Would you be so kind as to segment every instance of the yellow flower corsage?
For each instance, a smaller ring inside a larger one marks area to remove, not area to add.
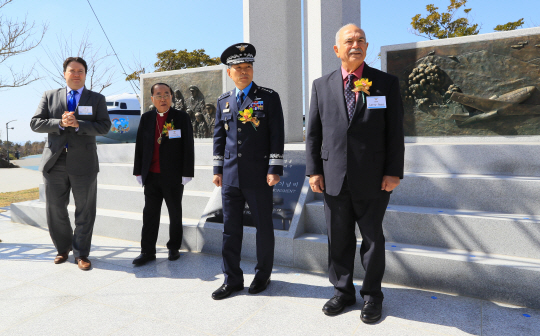
[[[170,130],[174,130],[174,124],[172,119],[171,122],[172,123],[165,123],[163,126],[162,134],[168,136],[168,131]]]
[[[367,94],[367,95],[371,95],[370,94],[369,90],[372,84],[373,83],[366,78],[362,78],[354,82],[355,88],[351,91],[356,92],[363,92]]]
[[[246,122],[250,122],[253,126],[255,130],[259,126],[260,122],[257,118],[253,116],[253,109],[251,108],[247,109],[243,110],[245,111],[239,111],[239,119],[244,125]]]

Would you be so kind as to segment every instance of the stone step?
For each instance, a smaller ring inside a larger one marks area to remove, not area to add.
[[[144,206],[144,190],[141,186],[136,187],[112,185],[98,184],[97,197],[97,208],[114,210],[138,213],[142,213]],[[212,192],[184,190],[182,205],[183,217],[192,218],[200,218]],[[46,201],[44,189],[44,184],[40,184],[40,199],[43,203]],[[168,211],[165,202],[162,204],[161,215],[168,215]],[[74,204],[72,193],[70,196],[70,204]]]
[[[142,213],[97,208],[96,217],[93,234],[103,236],[134,241],[139,242],[141,238],[142,220]],[[47,229],[45,203],[37,200],[11,204],[12,222],[23,223]],[[182,248],[191,251],[196,251],[197,241],[197,227],[199,220],[195,219],[183,218],[183,239]],[[165,246],[169,238],[169,217],[165,215],[161,216],[157,245]],[[69,204],[68,209],[70,220],[73,227],[75,206]]]
[[[540,259],[524,258],[452,249],[445,249],[396,243],[386,243],[386,269],[383,281],[385,282],[479,298],[487,300],[507,303],[539,309],[540,305],[540,291],[538,291],[538,280],[540,276]],[[304,234],[294,240],[294,266],[314,271],[327,272],[327,235]],[[355,259],[355,277],[364,278],[364,272],[358,255]],[[360,248],[361,241],[357,242],[357,252]]]
[[[391,204],[453,209],[464,209],[503,213],[534,214],[540,214],[540,177],[520,176],[487,175],[453,174],[411,173],[407,172],[400,185],[393,193],[390,200]]]
[[[100,163],[100,171],[97,178],[99,184],[118,185],[123,186],[140,187],[133,174],[133,164],[129,163]],[[185,186],[185,190],[204,191],[212,191],[215,187],[212,182],[213,174],[213,166],[195,166],[195,175],[192,181],[191,181]]]
[[[407,143],[405,153],[405,171],[420,173],[440,173],[463,174],[533,176],[540,176],[540,144],[536,143],[479,143],[479,137],[472,143],[435,143],[431,142]],[[454,139],[457,141],[462,139]]]
[[[536,258],[540,256],[538,249],[540,238],[540,216],[488,212],[393,205],[389,205],[383,223],[384,232],[387,241],[408,244],[474,251],[520,257]],[[314,201],[306,204],[305,211],[306,220],[304,225],[306,233],[322,234],[327,235],[327,230],[324,215],[324,206],[322,201]]]
[[[429,207],[437,207],[451,209],[464,209],[506,213],[540,214],[540,177],[532,176],[477,175],[465,174],[419,173],[406,172],[400,185],[395,190],[390,199],[390,204]],[[323,193],[314,193],[314,200],[323,200]]]

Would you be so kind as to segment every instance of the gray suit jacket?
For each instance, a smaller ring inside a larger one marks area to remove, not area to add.
[[[52,168],[67,143],[69,155],[67,156],[66,167],[68,174],[75,175],[87,175],[99,172],[96,141],[95,136],[107,134],[111,126],[104,96],[84,88],[78,105],[75,111],[76,118],[79,122],[79,129],[77,133],[73,127],[67,127],[62,131],[59,126],[63,114],[67,109],[66,88],[45,91],[36,112],[30,123],[32,130],[39,133],[48,133],[48,139],[45,145],[41,162],[40,171],[47,172]],[[79,115],[79,106],[92,106],[92,115]]]

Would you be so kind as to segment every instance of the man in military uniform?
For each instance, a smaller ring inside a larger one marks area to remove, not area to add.
[[[240,260],[243,232],[243,214],[246,201],[251,212],[256,230],[257,264],[255,268],[255,277],[249,288],[249,293],[254,294],[264,291],[268,286],[273,265],[274,251],[274,235],[272,217],[273,201],[273,186],[278,183],[283,172],[284,126],[282,107],[278,93],[270,89],[257,86],[253,81],[253,64],[256,51],[254,46],[248,43],[241,43],[230,46],[221,54],[221,62],[228,65],[227,74],[234,81],[236,88],[221,95],[217,101],[217,109],[214,133],[214,174],[213,183],[218,187],[222,187],[223,213],[224,226],[222,251],[223,259],[222,269],[225,275],[224,284],[212,294],[212,298],[217,300],[227,298],[232,292],[243,290],[244,286],[243,272],[240,266]]]

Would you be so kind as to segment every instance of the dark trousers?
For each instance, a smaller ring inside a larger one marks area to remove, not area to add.
[[[171,250],[179,250],[181,246],[183,236],[182,217],[182,199],[184,187],[181,183],[173,183],[165,178],[159,173],[154,173],[150,172],[146,179],[144,188],[145,204],[143,211],[143,222],[141,244],[142,253],[155,254],[159,228],[163,199],[165,200],[168,210],[170,220],[169,231],[169,240],[166,247]]]
[[[225,275],[225,284],[236,286],[244,283],[242,268],[240,268],[241,253],[243,234],[243,214],[246,201],[252,214],[253,223],[256,228],[256,241],[257,263],[255,270],[255,278],[259,280],[265,280],[269,278],[272,272],[274,255],[274,234],[272,218],[273,200],[273,187],[258,188],[254,189],[238,188],[226,185],[222,185],[223,216],[224,226],[222,252],[223,260],[222,269]]]
[[[72,175],[67,173],[66,166],[66,161],[67,153],[62,153],[50,171],[43,173],[46,190],[46,214],[50,235],[56,248],[59,253],[66,253],[72,250],[75,257],[87,257],[90,252],[92,235],[96,214],[97,177],[97,173],[86,175]],[[69,203],[70,190],[72,191],[75,203],[75,230],[73,230],[69,220],[67,207]]]
[[[329,262],[329,278],[335,289],[335,295],[351,298],[355,297],[355,289],[353,283],[354,264],[357,242],[355,231],[355,221],[358,225],[362,238],[360,253],[361,261],[365,271],[365,276],[360,293],[365,301],[382,302],[384,297],[381,288],[381,284],[385,268],[385,240],[382,227],[382,222],[391,194],[387,192],[381,192],[381,196],[377,198],[364,200],[353,199],[346,178],[338,196],[331,196],[324,192],[325,216],[328,230]]]

